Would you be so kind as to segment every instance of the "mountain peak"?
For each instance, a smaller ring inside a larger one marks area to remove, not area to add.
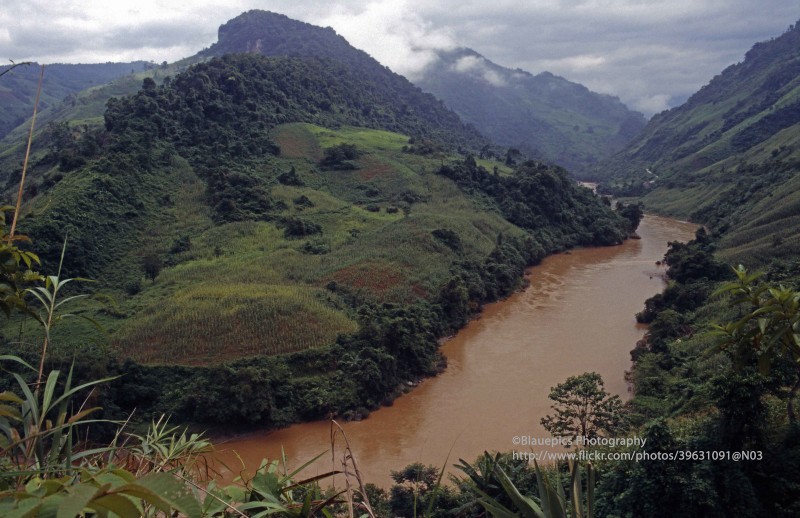
[[[289,31],[308,30],[329,32],[331,36],[339,36],[330,26],[324,28],[290,18],[282,14],[263,10],[253,9],[243,13],[220,26],[218,32],[218,38],[220,42],[236,37],[243,31],[247,32],[248,28],[254,28],[261,33],[272,33],[276,35],[284,34]]]
[[[290,18],[282,14],[261,10],[249,10],[218,27],[218,41],[200,54],[210,56],[217,56],[229,53],[242,53],[255,52],[267,55],[310,56],[335,58],[347,50],[354,50],[345,39],[329,27],[324,28]],[[315,45],[303,45],[303,39],[308,39],[308,43],[322,43]]]
[[[466,149],[479,149],[488,143],[474,128],[466,127],[456,114],[446,109],[442,103],[431,95],[424,93],[405,78],[393,72],[371,57],[367,53],[352,46],[331,28],[324,28],[290,18],[284,15],[262,10],[250,10],[232,19],[219,27],[219,41],[199,54],[204,57],[222,56],[228,54],[255,53],[270,57],[285,57],[327,61],[341,64],[371,88],[375,95],[384,96],[403,110],[403,117],[419,118],[417,126],[412,136],[440,136],[435,139],[444,142],[457,142]],[[387,121],[385,129],[400,131],[400,126],[394,127],[392,121]],[[411,128],[407,126],[404,131],[408,133]]]

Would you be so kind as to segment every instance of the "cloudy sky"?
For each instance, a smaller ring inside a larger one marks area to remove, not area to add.
[[[680,103],[727,66],[742,60],[745,52],[756,42],[776,37],[800,19],[800,0],[342,0],[31,0],[0,0],[0,60],[78,63],[139,60],[173,61],[193,54],[215,42],[218,26],[249,8],[269,10],[321,26],[330,26],[354,45],[412,80],[434,59],[431,49],[468,46],[500,65],[536,73],[548,71],[583,84],[595,91],[619,96],[628,106],[649,115]]]

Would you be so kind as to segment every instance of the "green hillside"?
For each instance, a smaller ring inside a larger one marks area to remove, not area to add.
[[[800,170],[800,53],[800,26],[795,25],[782,35],[770,41],[758,43],[747,53],[743,62],[729,67],[681,106],[655,116],[640,136],[623,151],[598,168],[596,175],[604,179],[600,189],[613,194],[639,196],[651,210],[687,218],[710,225],[725,234],[722,254],[729,260],[760,264],[775,257],[789,257],[800,251],[796,238],[798,234],[796,204],[797,174]]]
[[[63,275],[91,277],[96,283],[85,287],[113,305],[85,301],[78,312],[103,325],[105,338],[86,322],[53,330],[53,360],[99,354],[110,373],[124,371],[118,390],[137,394],[146,386],[155,399],[135,402],[154,412],[169,410],[184,420],[257,422],[269,426],[375,406],[394,394],[402,381],[435,373],[440,366],[436,338],[459,328],[484,303],[508,295],[520,285],[524,268],[552,252],[579,245],[607,245],[621,242],[627,231],[625,222],[591,193],[570,181],[564,170],[528,161],[511,170],[504,164],[446,152],[449,144],[435,140],[450,124],[435,125],[344,65],[330,60],[237,54],[199,63],[161,85],[147,77],[136,95],[110,100],[102,128],[47,132],[52,139],[37,154],[22,231],[30,235],[47,271],[56,270],[64,236],[69,235]],[[249,375],[265,379],[254,404],[270,406],[270,411],[197,403],[235,398],[238,390],[253,391]],[[40,341],[36,325],[13,322],[4,330],[34,344]],[[345,359],[368,356],[342,386]],[[112,408],[127,409],[124,394],[110,395]],[[228,374],[236,378],[217,386]]]
[[[583,86],[546,72],[536,75],[518,69],[514,70],[497,65],[471,49],[461,48],[437,52],[438,61],[428,66],[416,84],[440,98],[466,121],[472,124],[497,143],[516,148],[533,157],[562,165],[578,176],[586,176],[593,165],[622,149],[646,125],[642,114],[630,110],[617,98],[592,92]]]

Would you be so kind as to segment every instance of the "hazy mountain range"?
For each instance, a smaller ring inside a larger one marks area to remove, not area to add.
[[[499,66],[471,49],[462,48],[438,53],[438,60],[427,68],[416,82],[420,87],[442,99],[465,120],[499,144],[518,148],[530,156],[560,164],[579,175],[585,173],[590,166],[618,151],[644,127],[646,121],[642,114],[630,110],[617,98],[592,92],[583,86],[546,72],[534,75],[519,69],[514,70]]]
[[[46,73],[43,78],[42,92],[39,109],[46,109],[61,102],[70,94],[74,94],[92,86],[103,85],[123,75],[142,71],[153,65],[142,61],[126,63],[83,64],[51,64],[46,67]],[[18,66],[3,76],[0,86],[0,138],[30,118],[33,108],[41,68],[35,64]],[[0,74],[8,70],[12,65],[0,66]]]

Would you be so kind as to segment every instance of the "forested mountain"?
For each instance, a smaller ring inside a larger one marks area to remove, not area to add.
[[[330,28],[323,28],[288,18],[284,15],[265,11],[251,10],[220,26],[218,34],[218,42],[201,52],[199,56],[220,56],[231,53],[257,53],[269,56],[310,57],[331,60],[349,68],[352,73],[394,102],[400,109],[413,113],[428,124],[435,133],[436,140],[475,150],[490,143],[473,128],[465,127],[461,120],[432,95],[426,94],[403,77],[394,73],[364,52],[351,46],[345,39]],[[419,134],[419,136],[435,136]]]
[[[45,109],[62,101],[68,96],[90,87],[102,85],[122,76],[144,70],[152,65],[143,61],[126,63],[78,64],[53,64],[45,66],[47,71],[43,79],[40,109]],[[0,138],[29,118],[32,114],[41,67],[35,63],[18,66],[4,75],[0,87]],[[8,70],[12,65],[0,66],[0,74]]]
[[[800,194],[797,174],[800,168],[800,24],[796,24],[779,37],[755,45],[746,55],[744,61],[728,68],[714,78],[683,105],[653,117],[641,135],[624,150],[597,169],[596,176],[603,179],[606,191],[620,194],[643,195],[647,205],[654,209],[708,223],[719,229],[730,229],[722,243],[732,258],[762,263],[774,257],[787,257],[800,251],[797,215],[800,211]]]
[[[491,143],[475,129],[462,122],[458,116],[430,94],[426,94],[403,77],[395,74],[362,51],[356,49],[330,28],[325,29],[291,19],[276,13],[255,10],[244,13],[221,26],[219,32],[219,41],[201,52],[172,64],[142,67],[149,69],[139,74],[122,77],[113,82],[80,92],[65,101],[41,104],[36,126],[42,131],[51,122],[68,122],[72,127],[85,126],[90,127],[101,124],[106,102],[111,98],[136,93],[144,77],[151,77],[158,85],[165,79],[183,71],[190,65],[207,60],[214,56],[236,53],[257,53],[273,56],[316,58],[337,63],[359,77],[359,81],[368,83],[384,104],[389,100],[399,110],[405,113],[402,117],[408,120],[415,118],[419,119],[416,130],[395,125],[394,114],[385,114],[365,103],[361,119],[374,121],[369,126],[401,131],[425,141],[431,139],[440,147],[444,146],[450,149],[479,150]],[[25,147],[21,145],[29,128],[29,119],[36,90],[34,82],[28,89],[31,107],[11,121],[19,125],[6,137],[0,140],[0,169],[12,169],[20,162]],[[52,73],[49,65],[45,72],[45,79],[57,83],[61,76],[57,65]],[[17,72],[19,68],[3,77],[8,77]]]
[[[94,335],[91,326],[72,325],[53,335],[52,361],[88,354],[87,366],[100,361],[111,373],[123,369],[128,375],[116,385],[106,407],[174,413],[178,419],[212,422],[247,422],[270,426],[346,412],[362,413],[395,396],[402,381],[435,373],[439,363],[436,338],[461,326],[483,303],[507,295],[521,284],[524,267],[555,251],[573,246],[620,243],[629,225],[588,190],[575,185],[561,169],[530,161],[511,169],[506,163],[457,154],[453,147],[474,135],[431,96],[409,86],[430,111],[405,103],[383,83],[338,60],[310,57],[269,57],[250,52],[210,59],[158,84],[147,76],[137,94],[110,100],[101,128],[51,124],[41,135],[26,187],[26,214],[19,227],[30,236],[47,272],[57,268],[64,237],[68,236],[63,275],[94,278],[97,294],[112,297],[117,305],[100,309],[89,301],[79,310],[106,328],[111,346],[75,349]],[[13,171],[6,171],[9,188],[19,180]],[[23,337],[37,332],[33,325],[21,327]]]
[[[546,72],[534,75],[519,69],[514,70],[497,65],[471,49],[438,50],[438,60],[426,68],[416,84],[440,98],[466,121],[472,124],[497,143],[517,148],[529,156],[563,165],[577,175],[585,175],[591,166],[620,150],[645,126],[643,114],[629,110],[618,98],[592,92],[584,86]]]

